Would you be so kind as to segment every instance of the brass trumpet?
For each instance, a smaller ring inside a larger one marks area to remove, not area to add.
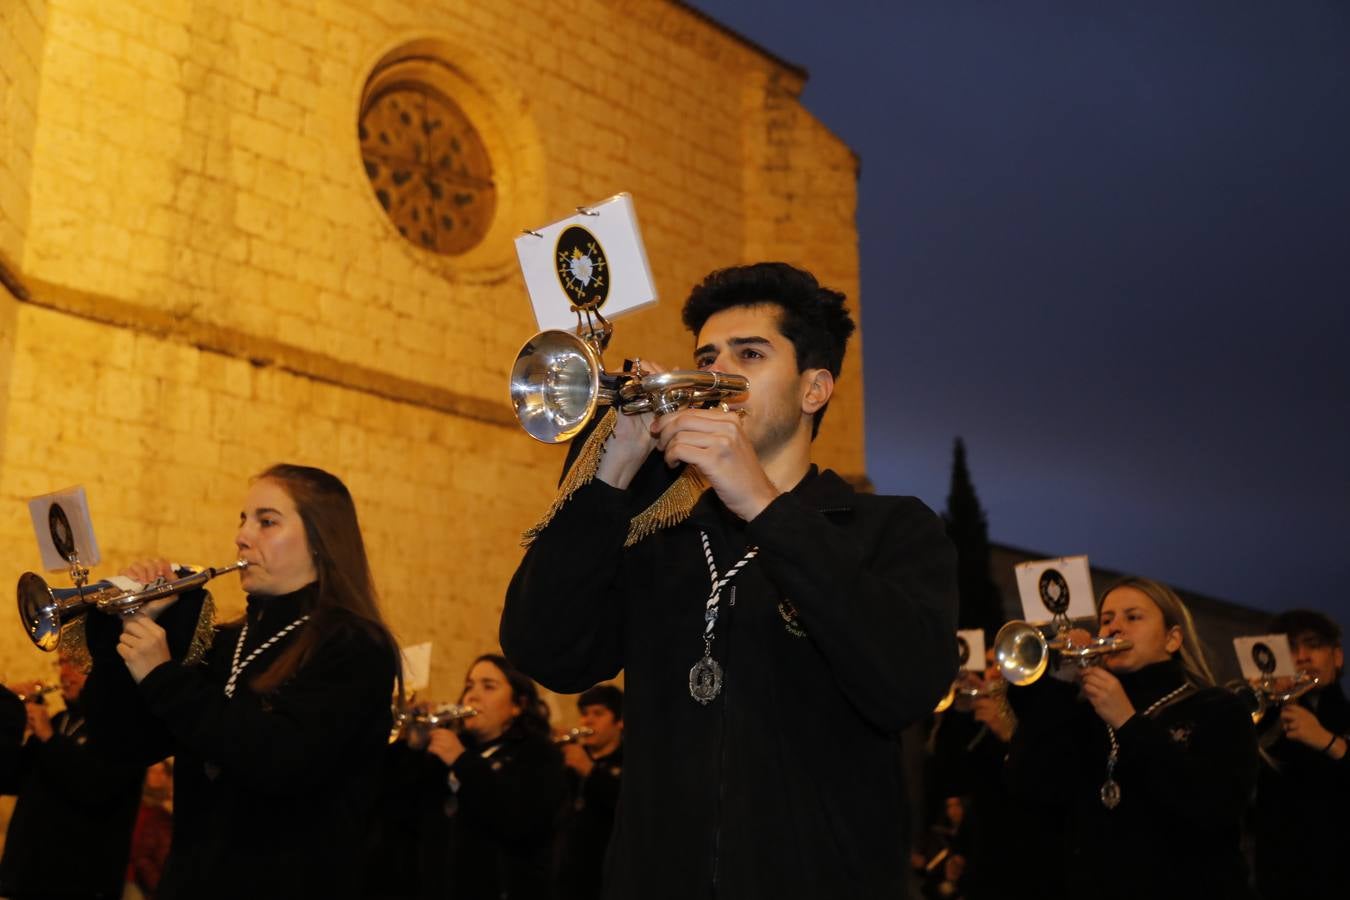
[[[584,738],[594,735],[594,730],[588,727],[576,727],[563,734],[555,736],[553,739],[554,744],[562,745],[582,742]]]
[[[130,615],[148,603],[198,587],[221,575],[246,568],[248,563],[242,559],[223,567],[187,570],[184,576],[172,581],[161,578],[135,590],[128,590],[106,579],[91,584],[77,583],[73,588],[51,588],[39,574],[26,572],[18,580],[17,595],[19,614],[26,634],[38,649],[49,652],[57,649],[62,629],[75,619],[92,609],[108,614]]]
[[[1081,669],[1101,662],[1105,655],[1132,649],[1132,642],[1127,639],[1115,637],[1097,637],[1081,644],[1069,637],[1067,628],[1061,628],[1054,638],[1047,638],[1038,627],[1024,621],[1014,620],[1004,624],[994,639],[994,650],[996,659],[1006,681],[1017,686],[1029,685],[1039,679],[1047,670],[1052,651],[1063,660],[1071,660]]]
[[[697,370],[645,374],[641,372],[607,373],[599,354],[609,334],[589,333],[588,339],[563,330],[545,330],[531,337],[518,352],[511,371],[510,395],[519,423],[529,435],[544,443],[562,443],[579,435],[601,405],[611,405],[628,415],[650,412],[659,416],[687,406],[712,405],[749,390],[749,382],[744,376]]]
[[[406,735],[409,729],[415,726],[427,729],[453,727],[457,722],[479,715],[479,710],[465,705],[449,703],[437,706],[434,710],[418,711],[393,707],[393,722],[389,742],[393,743]]]

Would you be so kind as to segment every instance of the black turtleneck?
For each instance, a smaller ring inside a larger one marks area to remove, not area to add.
[[[247,653],[303,615],[312,613],[318,598],[318,582],[312,582],[295,591],[280,595],[247,594],[245,620],[250,628],[243,652]]]
[[[1256,776],[1256,742],[1250,718],[1234,695],[1222,689],[1192,687],[1145,716],[1147,708],[1187,682],[1178,661],[1167,661],[1117,676],[1137,712],[1115,732],[1120,754],[1113,774],[1120,790],[1120,805],[1109,810],[1100,799],[1111,744],[1106,725],[1074,685],[1054,682],[1008,692],[1020,720],[1009,756],[1009,784],[1024,804],[1035,805],[1058,832],[1066,865],[1060,895],[1067,896],[1071,885],[1092,884],[1100,897],[1135,897],[1141,884],[1157,886],[1154,896],[1250,897],[1239,842],[1242,815]],[[1101,873],[1118,869],[1122,859],[1131,865],[1130,877],[1103,881]]]

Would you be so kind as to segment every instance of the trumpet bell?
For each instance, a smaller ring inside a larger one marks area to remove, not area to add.
[[[1029,685],[1041,677],[1047,669],[1049,661],[1049,642],[1037,627],[1021,621],[1010,621],[1001,627],[994,640],[995,657],[1005,681],[1017,686]]]
[[[61,624],[60,605],[52,590],[41,576],[30,572],[21,575],[17,589],[18,609],[25,633],[40,650],[47,652],[55,651],[59,643]]]
[[[519,423],[529,435],[539,441],[552,444],[565,442],[577,436],[594,415],[601,396],[600,379],[603,367],[597,351],[586,341],[574,334],[559,330],[545,330],[531,337],[518,353],[511,372],[510,395]]]

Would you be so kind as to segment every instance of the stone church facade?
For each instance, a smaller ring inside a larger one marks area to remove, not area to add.
[[[518,347],[535,329],[512,247],[514,235],[620,191],[632,192],[662,303],[618,322],[610,365],[628,355],[687,365],[692,343],[678,321],[687,288],[714,267],[780,258],[810,268],[857,303],[856,156],[800,105],[805,73],[671,0],[120,0],[3,0],[0,5],[0,581],[40,567],[24,500],[77,483],[86,486],[104,560],[96,575],[148,554],[216,566],[233,558],[233,533],[247,478],[276,460],[318,465],[342,475],[354,492],[390,624],[405,644],[435,641],[431,697],[450,697],[470,659],[494,647],[502,593],[519,557],[518,536],[548,503],[563,451],[535,443],[518,428],[506,399],[506,376]],[[864,478],[860,345],[855,344],[816,457],[849,477]],[[8,680],[49,674],[51,662],[30,647],[13,618],[0,631],[0,667]],[[234,581],[214,588],[226,616],[238,614],[243,602]]]

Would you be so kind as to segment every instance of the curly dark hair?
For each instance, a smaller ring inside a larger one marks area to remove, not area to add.
[[[775,305],[782,311],[778,326],[780,331],[793,345],[799,372],[809,369],[826,369],[837,379],[840,374],[847,343],[856,326],[845,305],[846,298],[843,293],[821,286],[812,273],[781,262],[763,262],[715,270],[692,290],[683,308],[683,323],[696,337],[710,316],[727,309],[742,306]],[[827,404],[816,412],[813,420],[812,437],[817,435]]]
[[[469,669],[483,661],[489,662],[502,672],[511,688],[513,701],[521,711],[507,729],[508,733],[516,731],[536,737],[550,736],[549,709],[539,695],[536,685],[530,678],[522,673],[503,656],[498,654],[489,653],[481,655],[474,660]],[[460,693],[459,702],[463,702],[464,692]]]

